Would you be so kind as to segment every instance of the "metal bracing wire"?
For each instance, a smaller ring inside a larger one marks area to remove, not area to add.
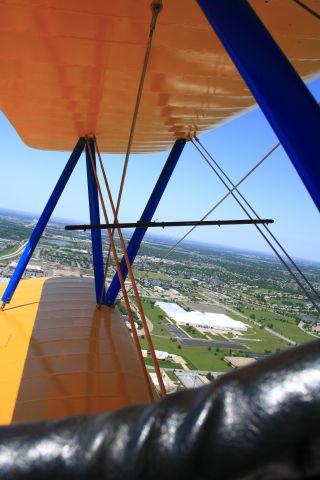
[[[111,243],[110,241],[109,245],[107,257],[105,266],[104,275],[103,285],[101,290],[99,303],[98,308],[101,308],[103,300],[103,295],[105,291],[106,278],[107,276],[110,260],[111,250]],[[98,156],[100,162],[101,155],[100,152],[96,139],[94,139],[95,146]],[[114,230],[111,231],[112,235],[111,235],[113,239],[114,231]],[[109,184],[108,187],[109,189]]]
[[[130,263],[121,229],[117,226],[117,231],[126,266],[128,270],[129,276],[135,296],[137,306],[150,352],[160,388],[162,394],[166,396],[166,389],[161,374],[149,329],[142,305],[135,278]],[[115,207],[104,167],[99,149],[97,147],[97,152],[100,166],[103,176],[108,195],[111,208],[114,216],[116,216]],[[121,267],[117,255],[114,254],[115,250],[114,239],[111,234],[112,230],[108,228],[108,232],[113,251],[114,256],[117,263],[117,271],[120,281],[120,276],[121,274],[123,287],[125,292],[124,280],[121,271]],[[96,170],[94,172],[101,203],[106,223],[108,223],[108,218],[100,185]],[[129,302],[128,297],[126,292],[127,301]],[[96,138],[95,140],[95,145],[97,145]],[[93,168],[94,164],[92,159]]]
[[[120,264],[113,237],[111,234],[111,229],[107,230],[109,236],[110,242],[111,247],[119,278],[129,320],[133,337],[134,343],[136,347],[137,353],[139,360],[144,376],[149,393],[151,402],[153,399],[153,393],[152,388],[146,367],[144,361],[141,350],[141,348],[134,321],[133,313],[132,311],[121,270]],[[92,169],[97,187],[98,193],[100,200],[102,209],[105,219],[106,223],[108,223],[108,217],[104,200],[102,193],[98,176],[92,152],[87,137],[86,142],[89,154]]]
[[[268,232],[271,237],[276,243],[281,250],[293,266],[298,272],[316,296],[320,299],[320,295],[307,278],[301,270],[279,241],[266,224],[262,224],[263,228]],[[220,166],[212,156],[203,145],[197,137],[195,137],[196,142],[200,145],[203,150],[208,156],[221,173],[222,173],[232,187],[236,187],[230,178]],[[257,218],[257,219],[261,220],[261,218],[251,205],[239,190],[238,188],[235,188],[235,191],[241,198]]]
[[[231,189],[211,208],[199,221],[204,221],[209,215],[231,195],[233,191],[243,183],[262,163],[281,145],[278,143],[268,151],[267,154],[262,157],[239,181],[235,186]],[[174,245],[170,247],[164,255],[159,259],[159,263],[167,258],[182,242],[184,240],[198,227],[194,226],[185,233]],[[146,277],[147,272],[141,276],[137,283],[140,283],[142,279]],[[127,291],[129,292],[131,288]]]
[[[243,176],[237,184],[231,189],[202,217],[201,217],[200,221],[204,221],[207,217],[231,195],[233,191],[243,183],[262,163],[281,145],[278,143],[260,160],[251,168],[247,174]],[[162,260],[166,259],[176,248],[180,244],[198,227],[196,225],[189,230],[173,245],[161,259]]]
[[[320,18],[320,14],[318,13],[310,7],[305,3],[300,0],[293,0],[295,3],[304,9],[312,15],[319,20]]]
[[[162,2],[153,2],[152,6],[151,4],[152,15],[147,44],[145,55],[140,78],[136,101],[131,126],[126,153],[123,170],[119,191],[118,196],[116,207],[116,218],[119,211],[125,179],[134,135],[135,130],[140,106],[147,69],[149,61],[152,43],[153,36],[155,29],[158,16],[162,8]]]
[[[298,278],[291,269],[265,234],[258,225],[255,224],[255,226],[261,235],[265,240],[273,251],[277,257],[290,274],[297,284],[301,289],[317,311],[320,313],[320,308],[310,295]],[[209,166],[227,189],[229,191],[240,207],[251,220],[253,218],[248,211],[237,197],[234,192],[235,188],[230,189],[228,185],[221,176],[217,170],[210,162],[204,154],[196,144],[193,139],[191,139],[192,143]]]
[[[115,211],[114,223],[117,222],[118,215],[121,202],[124,185],[132,146],[138,115],[140,106],[147,69],[149,61],[151,50],[153,36],[156,26],[158,16],[162,9],[162,0],[157,1],[153,1],[151,5],[152,16],[149,30],[149,34],[140,78],[134,110],[132,120],[124,163]],[[104,276],[106,280],[110,259],[111,247],[109,246],[106,263]],[[101,298],[102,300],[103,293],[102,291]]]

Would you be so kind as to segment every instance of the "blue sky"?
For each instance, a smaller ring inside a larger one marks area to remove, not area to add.
[[[286,154],[281,147],[250,177],[242,184],[241,190],[262,218],[273,218],[276,222],[270,227],[292,256],[320,261],[320,218],[319,213]],[[35,213],[41,212],[68,158],[68,154],[64,152],[49,152],[31,149],[23,143],[4,115],[0,112],[1,171],[0,207]],[[201,218],[225,193],[225,189],[194,148],[192,144],[188,143],[181,157],[154,218],[160,220],[195,220]],[[277,139],[261,111],[257,108],[244,115],[201,136],[201,140],[235,183],[264,155],[277,143]],[[157,154],[131,155],[119,218],[122,222],[138,220],[167,157],[168,152]],[[266,252],[271,251],[253,226],[204,227],[196,229],[190,238],[210,243]],[[54,212],[54,216],[89,222],[86,183],[85,160],[82,156]],[[102,155],[110,180],[111,187],[115,196],[119,187],[124,155]],[[245,218],[243,213],[230,196],[209,218],[218,219]],[[183,227],[163,231],[166,236],[179,237],[187,231]],[[320,101],[320,79],[311,83],[309,87],[316,98]]]

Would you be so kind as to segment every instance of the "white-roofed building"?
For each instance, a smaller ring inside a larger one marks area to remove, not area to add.
[[[155,350],[155,354],[157,359],[160,360],[165,360],[169,358],[176,356],[171,354],[165,351],[163,351]],[[142,348],[142,353],[144,357],[148,356],[148,354],[150,354],[149,350],[143,349]]]
[[[175,303],[170,302],[166,302],[159,301],[155,302],[155,305],[162,309],[169,317],[171,313],[187,313],[182,307]]]
[[[156,302],[155,305],[162,309],[168,316],[178,324],[188,325],[200,328],[220,330],[226,330],[245,331],[249,328],[245,323],[231,319],[230,317],[225,314],[219,313],[192,311],[188,312],[175,303],[163,302]]]

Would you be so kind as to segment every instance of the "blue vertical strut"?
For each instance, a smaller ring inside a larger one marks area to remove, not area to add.
[[[60,177],[33,231],[15,270],[5,291],[2,297],[3,304],[5,304],[10,302],[20,280],[31,257],[49,220],[56,205],[71,175],[84,148],[85,144],[84,138],[80,138],[77,143]]]
[[[197,0],[205,15],[243,77],[280,141],[318,208],[320,210],[320,144],[319,140],[320,112],[318,105],[283,53],[246,0]]]
[[[90,219],[91,224],[99,224],[100,220],[99,203],[97,186],[94,173],[91,162],[89,148],[90,148],[95,167],[96,167],[95,148],[94,141],[90,138],[86,147],[86,162],[87,170],[88,192],[89,201]],[[99,230],[91,230],[93,265],[95,281],[96,300],[97,304],[100,304],[101,293],[104,289],[104,272],[102,248],[101,231]],[[102,303],[105,303],[105,291],[103,292]]]
[[[163,168],[163,169],[143,212],[140,219],[141,222],[150,222],[160,201],[176,165],[185,145],[186,141],[181,139],[176,141]],[[131,266],[137,254],[144,236],[148,228],[136,228],[127,247],[127,251]],[[106,304],[112,306],[114,303],[121,288],[118,274],[116,273],[113,278],[106,295]],[[123,278],[126,279],[128,272],[124,256],[120,262]]]

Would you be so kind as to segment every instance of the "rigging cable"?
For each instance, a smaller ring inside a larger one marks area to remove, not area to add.
[[[134,321],[132,309],[129,300],[128,295],[126,291],[125,284],[122,274],[119,260],[115,245],[114,240],[111,234],[112,233],[111,228],[107,230],[110,239],[110,243],[119,278],[129,320],[133,337],[134,342],[139,360],[146,383],[151,401],[153,400],[153,393],[152,388],[146,368],[142,353],[140,344]],[[108,217],[103,196],[102,193],[96,167],[91,149],[87,137],[86,139],[86,145],[89,153],[91,165],[95,180],[102,208],[106,223],[108,222]]]
[[[109,245],[104,274],[104,278],[101,290],[99,302],[98,307],[100,310],[103,302],[103,297],[105,290],[106,279],[108,271],[109,264],[110,262],[111,246],[111,242],[110,241]],[[100,164],[101,166],[101,163],[103,167],[102,159],[98,145],[96,141],[96,140],[95,136],[94,139],[95,149],[96,149]],[[105,180],[105,184],[109,195],[109,184]],[[111,235],[113,239],[114,230],[111,231],[112,235]],[[104,177],[104,168],[102,168],[103,175]],[[110,194],[111,196],[111,191]]]
[[[320,308],[310,295],[298,278],[290,268],[285,261],[281,256],[265,234],[258,225],[254,225],[271,248],[276,255],[280,261],[288,271],[305,294],[316,310],[320,313]],[[209,166],[214,172],[218,177],[223,184],[228,190],[241,208],[251,220],[253,218],[248,211],[230,188],[224,180],[219,173],[196,144],[192,138],[191,141],[200,154]]]
[[[305,281],[309,287],[320,300],[320,295],[307,278],[292,258],[278,240],[266,224],[262,224],[262,225],[276,243],[281,250],[301,276]],[[214,164],[224,176],[231,185],[232,187],[236,187],[234,184],[225,172],[214,159],[212,156],[203,145],[197,137],[195,137],[196,142],[198,143]],[[257,219],[261,220],[260,216],[257,213],[252,206],[238,189],[239,188],[235,188],[235,191],[241,198],[250,209],[257,218]]]
[[[319,14],[314,10],[310,7],[300,0],[293,0],[295,3],[307,11],[312,15],[319,20],[320,18],[320,14]]]
[[[231,189],[199,220],[203,221],[219,206],[231,195],[233,191],[243,183],[243,181],[247,179],[266,159],[281,145],[278,143],[261,159],[251,168],[247,174],[243,176],[237,184]],[[181,237],[167,252],[161,259],[162,260],[166,259],[176,248],[183,241],[198,227],[194,226],[186,232],[186,234]]]
[[[126,265],[135,297],[137,306],[150,352],[161,392],[165,397],[166,393],[166,389],[161,374],[157,357],[154,348],[148,325],[144,312],[135,279],[127,252],[121,229],[117,226],[117,230]],[[106,186],[111,207],[114,217],[116,214],[113,199],[100,153],[98,147],[97,149],[98,157],[104,180]],[[103,209],[106,223],[108,223],[108,219],[97,174],[95,173],[96,180]],[[112,230],[108,228],[110,239],[114,246],[114,241],[111,235]],[[121,266],[118,260],[118,266],[120,270],[120,274],[122,275],[121,270]],[[93,159],[91,164],[94,166]],[[97,143],[95,138],[95,144]],[[118,274],[119,276],[119,269]]]
[[[247,173],[240,179],[234,187],[230,190],[199,220],[204,221],[211,213],[231,195],[233,191],[243,183],[262,163],[281,145],[279,141],[275,146],[270,149]],[[171,246],[163,256],[159,258],[159,263],[166,259],[179,245],[184,240],[198,227],[194,226],[185,233],[175,244]],[[147,276],[147,272],[141,276],[137,283],[141,283],[141,280]],[[128,293],[131,289],[131,286],[128,291]]]
[[[119,220],[117,219],[121,202],[122,194],[127,171],[130,154],[139,111],[147,69],[149,61],[153,36],[156,26],[158,16],[162,9],[162,0],[157,1],[153,1],[151,5],[152,16],[149,30],[149,34],[140,79],[131,126],[129,136],[126,154],[124,162],[122,174],[115,211],[114,224]],[[110,259],[111,249],[110,244],[109,246],[105,268],[104,283],[105,284],[108,271]],[[100,306],[102,302],[104,287],[102,290],[100,301]],[[112,236],[114,233],[113,229]]]

